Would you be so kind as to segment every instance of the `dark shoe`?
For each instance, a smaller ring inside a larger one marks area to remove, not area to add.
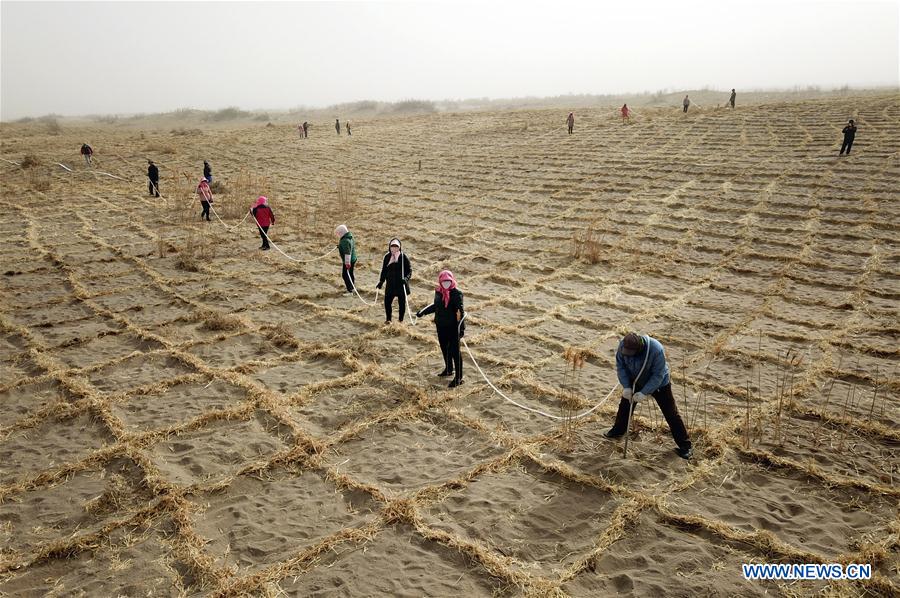
[[[448,385],[448,388],[454,388],[460,386],[463,382],[463,380],[458,378],[454,378]]]
[[[674,450],[678,456],[686,460],[691,458],[693,454],[693,450],[690,446],[689,448],[676,447]]]
[[[607,439],[614,440],[621,438],[624,436],[624,432],[623,434],[613,434],[611,429],[604,432],[603,432],[602,436]]]
[[[391,323],[391,319],[386,319],[384,323],[386,325],[390,324]]]
[[[265,246],[261,248],[263,249],[261,250],[270,250],[270,246]]]
[[[444,370],[437,375],[440,377],[446,377],[454,374],[453,370],[444,369]]]

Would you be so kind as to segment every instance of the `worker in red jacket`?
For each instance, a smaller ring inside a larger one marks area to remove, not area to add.
[[[255,205],[252,209],[252,214],[258,226],[262,242],[260,249],[265,250],[270,250],[269,238],[267,234],[270,226],[275,224],[275,218],[274,213],[268,205],[268,199],[264,196],[260,196],[257,200]]]

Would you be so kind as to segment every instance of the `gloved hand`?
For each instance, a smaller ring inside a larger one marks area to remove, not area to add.
[[[350,263],[345,263],[344,265],[345,269],[350,269],[351,265]]]
[[[643,393],[639,392],[633,394],[633,402],[635,403],[639,403],[646,399],[647,395]]]
[[[421,310],[416,312],[416,316],[417,318],[421,318],[422,317],[422,313]]]
[[[376,289],[382,289],[383,284],[384,283],[380,282],[376,285]]]
[[[622,392],[622,398],[623,398],[630,401],[632,399],[633,393],[632,389],[630,388],[624,388]]]
[[[459,333],[459,338],[461,339],[464,337],[465,333],[465,325],[464,323],[460,326]]]

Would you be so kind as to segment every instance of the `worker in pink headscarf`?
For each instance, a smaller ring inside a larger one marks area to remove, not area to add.
[[[451,271],[443,270],[439,275],[433,303],[417,313],[417,317],[422,317],[433,313],[439,342],[444,360],[444,370],[437,375],[443,377],[454,375],[454,377],[447,387],[454,388],[463,383],[462,360],[460,350],[460,340],[465,334],[465,325],[462,318],[465,316],[463,294],[457,287],[457,283]]]
[[[624,103],[621,109],[621,114],[623,122],[627,122],[631,115],[631,111],[627,106],[627,102],[625,105]]]
[[[206,178],[202,178],[199,183],[197,189],[197,193],[202,207],[201,220],[205,218],[208,221],[210,221],[210,206],[213,201],[213,198],[210,186]]]

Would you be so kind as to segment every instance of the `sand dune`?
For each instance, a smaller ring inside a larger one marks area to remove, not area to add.
[[[336,136],[324,121],[303,141],[292,126],[239,125],[169,131],[138,120],[64,127],[54,135],[41,122],[1,126],[0,300],[0,596],[272,595],[451,595],[888,596],[900,593],[900,374],[900,267],[900,95],[865,95],[690,111],[638,107],[635,121],[624,125],[611,106],[578,110],[574,135],[568,136],[559,110],[521,110],[354,120],[353,137]],[[564,426],[505,402],[485,384],[467,359],[465,385],[448,391],[431,321],[383,326],[383,309],[342,293],[337,255],[301,264],[259,249],[259,237],[241,215],[258,194],[268,195],[278,218],[271,237],[297,260],[314,260],[333,248],[333,226],[347,222],[359,242],[358,286],[370,302],[388,239],[400,236],[413,263],[412,307],[428,304],[439,269],[453,269],[467,298],[469,346],[491,380],[515,401],[559,416],[591,407],[615,386],[614,354],[617,338],[629,328],[652,334],[665,344],[679,406],[696,444],[693,461],[677,458],[667,426],[654,405],[639,408],[629,450],[601,438],[614,416],[616,395],[590,416]],[[866,582],[750,582],[740,576],[741,562],[871,562],[875,575]],[[220,187],[213,207],[225,222],[201,222],[194,189],[206,158]],[[861,124],[852,157],[837,158],[841,125],[852,116]],[[146,158],[160,164],[162,199],[146,196]],[[76,152],[85,140],[96,149],[94,169],[86,169]],[[587,362],[574,371],[562,354],[580,349]]]

